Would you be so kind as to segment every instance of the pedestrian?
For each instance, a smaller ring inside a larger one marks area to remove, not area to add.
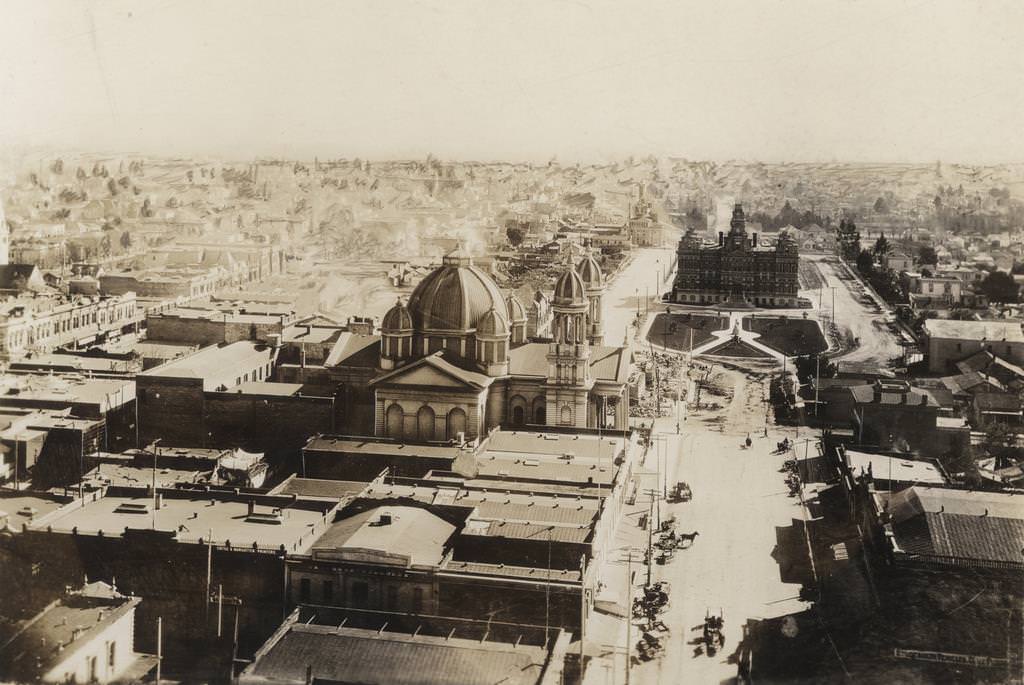
[[[768,436],[768,429],[767,424],[764,429],[764,437],[767,438]]]

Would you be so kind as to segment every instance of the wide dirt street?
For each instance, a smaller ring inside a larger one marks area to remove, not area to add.
[[[764,378],[728,370],[717,379],[727,386],[732,382],[732,398],[719,410],[692,413],[685,423],[681,452],[668,479],[688,481],[693,491],[693,501],[667,505],[668,514],[677,516],[677,531],[700,533],[690,548],[677,552],[674,560],[663,566],[654,565],[654,578],[670,581],[672,602],[662,618],[670,628],[665,655],[634,667],[632,683],[718,683],[737,676],[738,651],[747,621],[775,617],[801,610],[806,605],[798,599],[800,584],[783,582],[779,559],[785,560],[801,550],[776,549],[779,529],[789,529],[801,512],[797,499],[788,497],[780,469],[784,456],[771,454],[784,431],[769,429],[769,438],[764,438]],[[700,645],[701,628],[707,610],[725,615],[725,648],[709,657]],[[749,432],[754,443],[749,450],[742,444]]]

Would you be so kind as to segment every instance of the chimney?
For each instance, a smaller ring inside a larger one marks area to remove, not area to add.
[[[719,230],[718,235],[718,245],[721,247],[724,243],[724,232]]]

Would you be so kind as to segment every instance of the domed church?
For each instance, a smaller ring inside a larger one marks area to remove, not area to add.
[[[365,390],[350,387],[348,393],[338,393],[352,402],[372,402],[374,435],[415,442],[445,442],[475,439],[494,427],[558,426],[625,429],[628,424],[628,378],[631,362],[630,348],[604,346],[601,317],[604,283],[601,269],[593,257],[585,257],[577,265],[567,264],[554,286],[551,340],[527,340],[527,311],[515,295],[504,296],[491,277],[461,248],[444,257],[442,265],[421,281],[406,303],[398,301],[383,318],[373,377],[367,378]],[[364,365],[376,338],[354,348],[350,357],[339,355],[328,362],[340,372],[362,357]],[[357,374],[331,373],[336,377],[357,383]],[[358,414],[357,406],[343,407]]]

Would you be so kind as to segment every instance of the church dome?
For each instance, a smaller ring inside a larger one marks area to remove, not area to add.
[[[490,310],[506,308],[500,291],[491,277],[481,269],[473,265],[471,257],[460,247],[445,257],[441,266],[422,280],[412,293],[408,305],[418,331],[447,331],[465,333],[476,328],[481,317]]]
[[[570,265],[561,275],[558,279],[555,286],[553,299],[555,305],[578,305],[587,303],[585,291],[585,286],[579,274]]]
[[[477,324],[476,336],[495,337],[510,336],[510,328],[506,316],[497,309],[491,307],[480,319]]]
[[[509,321],[513,323],[521,323],[526,322],[528,318],[526,310],[524,306],[518,298],[514,294],[510,294],[506,299],[506,304]]]
[[[603,274],[599,265],[592,255],[587,255],[584,259],[579,262],[576,269],[587,289],[598,289],[603,287]]]
[[[396,303],[385,315],[382,321],[381,330],[386,333],[409,332],[413,331],[413,321],[412,316],[408,308],[399,299]]]

